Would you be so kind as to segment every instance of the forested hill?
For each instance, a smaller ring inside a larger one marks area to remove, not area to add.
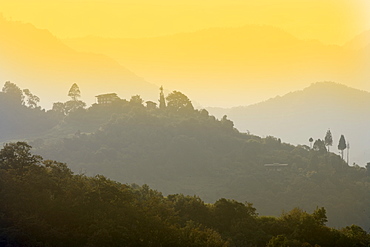
[[[0,93],[0,142],[8,141],[14,139],[35,138],[45,131],[54,127],[62,120],[61,115],[54,111],[50,111],[46,112],[45,110],[38,106],[39,98],[28,89],[21,90],[18,86],[10,82],[6,82]]]
[[[282,246],[301,247],[321,246],[326,247],[346,246],[367,247],[370,243],[370,235],[359,226],[353,225],[338,229],[326,227],[327,218],[325,208],[317,207],[312,213],[296,208],[277,217],[259,216],[252,204],[221,198],[213,204],[207,204],[198,197],[175,194],[164,197],[160,192],[151,189],[146,185],[126,185],[112,181],[103,176],[88,177],[83,175],[74,175],[66,164],[50,160],[45,160],[40,156],[31,154],[29,145],[23,142],[5,144],[0,154],[0,246],[14,247],[21,246],[113,246],[193,247],[207,246],[212,247],[238,247],[247,246],[266,247]]]
[[[251,202],[256,206],[262,215],[280,215],[283,210],[289,210],[293,207],[299,207],[308,211],[317,206],[327,208],[330,226],[337,227],[354,224],[369,228],[369,196],[370,189],[368,172],[365,168],[349,166],[336,154],[327,152],[323,140],[316,140],[312,148],[305,146],[295,146],[285,143],[274,137],[263,138],[238,132],[233,126],[233,122],[226,117],[218,120],[205,110],[195,110],[187,97],[181,93],[174,91],[166,97],[166,108],[162,101],[158,108],[154,102],[147,102],[145,107],[141,96],[134,96],[129,100],[118,100],[108,104],[95,104],[86,109],[82,107],[66,110],[67,103],[57,103],[51,112],[58,113],[62,120],[56,126],[37,138],[32,138],[30,143],[39,154],[46,158],[68,163],[74,172],[90,175],[101,174],[123,183],[147,184],[153,188],[162,191],[165,195],[177,193],[200,196],[207,202],[213,202],[221,197]]]
[[[5,116],[1,118],[2,140],[27,139],[37,152],[46,158],[68,163],[74,172],[90,175],[101,174],[123,183],[147,184],[165,194],[183,193],[189,195],[199,195],[207,202],[213,202],[221,197],[252,202],[262,215],[279,215],[284,210],[289,210],[293,207],[300,207],[306,211],[318,206],[327,208],[330,221],[327,224],[337,227],[354,224],[369,229],[369,194],[370,190],[368,170],[357,166],[350,166],[338,155],[328,152],[324,142],[320,139],[314,140],[312,148],[306,145],[294,146],[283,142],[278,138],[269,136],[264,138],[240,132],[234,128],[233,123],[225,116],[219,120],[212,116],[205,110],[195,110],[189,98],[180,92],[173,91],[165,98],[162,91],[159,105],[150,101],[145,103],[139,95],[133,96],[129,101],[117,98],[111,103],[94,104],[86,109],[84,102],[78,100],[79,90],[77,85],[73,85],[70,90],[71,100],[66,102],[56,102],[52,110],[44,111],[37,104],[39,99],[28,90],[21,90],[14,83],[8,82],[4,85],[0,98],[3,102],[0,107]]]
[[[324,138],[325,133],[329,128],[333,135],[333,146],[330,150],[333,152],[338,152],[337,146],[342,133],[350,144],[350,164],[356,163],[361,166],[365,166],[370,160],[370,133],[368,130],[370,123],[370,92],[360,90],[348,87],[344,85],[332,82],[317,82],[302,90],[291,92],[253,105],[247,106],[236,107],[228,109],[207,108],[211,114],[220,117],[227,115],[234,123],[237,129],[243,132],[247,130],[256,135],[263,136],[271,135],[276,136],[287,142],[295,144],[305,144],[309,145],[309,138],[318,139]]]

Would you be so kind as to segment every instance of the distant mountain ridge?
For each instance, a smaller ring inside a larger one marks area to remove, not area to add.
[[[311,136],[315,139],[323,139],[327,130],[330,129],[333,134],[333,145],[329,151],[337,153],[338,151],[337,147],[340,135],[344,134],[347,140],[350,144],[350,163],[355,162],[363,167],[369,160],[370,134],[367,127],[370,126],[370,93],[366,91],[356,89],[332,82],[317,82],[302,90],[289,93],[285,95],[276,97],[257,104],[243,107],[236,107],[228,109],[212,108],[207,108],[211,114],[221,117],[226,114],[234,123],[237,128],[241,131],[249,131],[254,134],[265,136],[269,135],[279,137],[282,141],[297,144],[309,144],[308,140]]]
[[[344,46],[350,49],[360,50],[361,49],[365,48],[370,45],[370,30],[368,30],[358,35],[354,38],[346,43]]]
[[[123,96],[128,97],[142,91],[144,97],[156,96],[158,90],[156,86],[147,82],[119,64],[114,60],[104,55],[75,51],[67,46],[48,31],[39,29],[30,24],[10,21],[0,17],[0,67],[1,71],[0,78],[3,82],[7,81],[11,81],[19,85],[24,89],[28,85],[32,85],[34,93],[44,100],[40,104],[50,107],[52,102],[56,99],[61,101],[66,99],[70,86],[75,82],[80,86],[82,94],[82,99],[89,103],[94,103],[96,94],[111,92],[116,92]]]
[[[314,40],[301,40],[279,28],[270,26],[248,25],[240,28],[212,28],[194,32],[160,37],[129,39],[117,39],[90,37],[62,40],[67,44],[77,50],[98,52],[114,58],[122,64],[132,69],[154,83],[161,83],[167,88],[173,88],[185,92],[202,105],[215,106],[227,106],[244,105],[258,102],[267,97],[271,97],[289,91],[296,90],[316,81],[334,81],[355,87],[370,90],[369,80],[370,74],[366,68],[370,58],[366,54],[366,48],[360,45],[358,50],[351,47],[359,45],[326,45]],[[357,44],[362,42],[352,41]]]

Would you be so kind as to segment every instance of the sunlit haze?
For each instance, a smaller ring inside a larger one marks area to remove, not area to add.
[[[208,246],[217,247],[240,246],[345,246],[370,247],[370,0],[0,0],[0,246]]]
[[[15,0],[0,2],[0,10],[6,20],[32,24],[35,28],[47,30],[75,51],[103,54],[115,60],[102,63],[108,68],[102,68],[101,59],[88,57],[85,53],[63,52],[55,40],[32,31],[26,35],[22,28],[8,27],[9,32],[22,33],[28,44],[14,49],[26,58],[21,60],[24,64],[23,75],[12,75],[11,71],[21,64],[14,59],[14,66],[7,60],[6,65],[12,68],[2,73],[1,81],[11,80],[23,87],[29,88],[41,97],[41,104],[50,109],[52,98],[62,100],[61,93],[67,91],[70,84],[76,81],[82,87],[83,99],[88,103],[93,103],[95,94],[114,91],[125,97],[117,82],[123,70],[128,69],[157,88],[162,84],[167,91],[178,90],[183,91],[199,105],[228,107],[254,103],[295,90],[301,89],[317,81],[333,81],[369,91],[366,52],[359,51],[358,40],[351,46],[343,46],[358,35],[370,29],[370,5],[368,0],[310,1],[277,0],[267,1],[218,0],[188,1],[149,0],[96,1],[78,0],[73,1]],[[50,88],[41,85],[43,80],[59,86],[58,95],[50,95]],[[112,76],[104,82],[91,72],[101,68],[100,74]],[[46,64],[48,72],[41,73],[31,67],[44,68]],[[111,68],[116,61],[124,68]],[[26,55],[31,49],[36,55]],[[87,76],[80,76],[83,69]],[[27,45],[30,49],[21,52]],[[41,56],[36,50],[43,50]]]
[[[52,1],[40,0],[31,1],[25,0],[14,0],[0,2],[0,8],[4,15],[13,19],[33,23],[36,27],[47,29],[60,38],[77,37],[92,35],[107,37],[145,37],[193,31],[211,27],[237,27],[249,24],[264,24],[280,27],[298,37],[305,39],[317,39],[326,43],[342,44],[350,39],[355,35],[370,28],[370,18],[368,14],[370,9],[370,3],[366,0],[331,0],[327,1],[315,0],[265,0],[261,1],[227,0],[189,0],[185,1],[151,0],[137,0],[133,1],[123,0],[92,1],[82,0],[69,1],[57,0]]]

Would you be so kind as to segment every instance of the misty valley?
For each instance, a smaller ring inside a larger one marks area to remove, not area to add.
[[[83,92],[75,82],[66,93],[70,99],[65,102],[54,102],[52,109],[46,110],[39,107],[40,98],[27,89],[22,89],[8,80],[0,93],[0,140],[3,144],[0,155],[0,246],[240,246],[370,246],[370,211],[370,163],[349,162],[349,151],[356,153],[361,145],[349,147],[349,143],[362,143],[352,132],[365,131],[362,135],[366,140],[370,113],[370,93],[334,83],[317,83],[299,92],[295,92],[244,108],[223,109],[219,108],[197,109],[186,95],[179,91],[167,93],[161,86],[155,101],[147,101],[140,95],[134,95],[129,99],[122,99],[115,92],[96,95],[96,103],[89,106],[80,99]],[[324,120],[333,105],[340,106],[343,94],[358,99],[358,105],[342,111],[338,119],[352,117],[353,130],[341,134],[341,124],[327,122],[328,128],[319,130],[307,127]],[[264,126],[273,133],[279,127],[304,141],[293,146],[278,135],[263,136],[256,134]],[[317,101],[307,106],[307,100],[314,96]],[[280,106],[278,112],[268,105]],[[290,102],[290,109],[284,102]],[[327,97],[319,97],[320,92]],[[239,129],[253,130],[243,132]]]
[[[370,247],[370,0],[305,1],[275,0],[246,1],[242,0],[56,0],[0,0],[0,247],[310,247]]]

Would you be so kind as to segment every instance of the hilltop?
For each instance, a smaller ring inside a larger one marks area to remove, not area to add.
[[[187,96],[175,90],[166,97],[168,107],[164,106],[164,94],[159,97],[159,108],[153,101],[147,101],[145,107],[143,98],[137,95],[128,100],[116,97],[111,101],[102,101],[85,109],[79,101],[58,102],[57,106],[47,112],[29,102],[29,96],[25,102],[20,96],[21,92],[16,86],[8,83],[8,90],[0,94],[1,105],[0,109],[6,117],[1,119],[3,141],[18,139],[27,139],[37,152],[45,158],[67,162],[73,171],[90,175],[101,174],[122,183],[147,184],[165,194],[181,193],[189,195],[199,195],[207,202],[212,202],[222,197],[253,202],[263,215],[278,215],[284,210],[289,210],[293,205],[306,210],[320,206],[327,208],[331,226],[338,227],[353,224],[368,228],[369,183],[368,169],[355,165],[349,166],[339,155],[327,151],[322,141],[316,140],[312,148],[307,145],[291,145],[277,137],[268,136],[262,138],[255,134],[239,132],[228,117],[224,116],[219,120],[204,110],[196,110]],[[330,93],[324,93],[326,101],[320,103],[322,108],[330,106],[331,98]],[[364,93],[354,90],[352,94],[343,94],[359,98]],[[289,97],[292,103],[294,98],[305,99],[292,93]],[[351,133],[358,133],[353,129],[350,134],[344,133],[352,144]],[[368,124],[366,113],[361,120]],[[336,132],[332,129],[335,144]],[[334,103],[338,106],[342,106],[339,102]],[[362,107],[355,107],[361,112]],[[294,109],[300,105],[292,105]],[[300,130],[306,133],[304,127]]]
[[[122,183],[130,183],[147,184],[153,188],[161,191],[166,195],[176,193],[201,196],[208,203],[223,197],[243,201],[253,202],[262,215],[278,215],[284,210],[290,210],[292,205],[308,210],[320,206],[327,208],[330,220],[329,225],[338,227],[353,224],[368,228],[367,209],[369,192],[367,170],[358,166],[349,166],[336,153],[330,153],[318,143],[313,149],[306,145],[295,146],[284,142],[278,138],[270,136],[262,138],[258,136],[239,132],[227,116],[219,120],[212,116],[205,110],[195,110],[187,97],[179,92],[173,92],[167,98],[168,107],[162,110],[151,103],[144,107],[143,100],[136,95],[129,100],[121,99],[109,104],[94,104],[86,109],[80,108],[70,112],[64,116],[57,114],[60,120],[57,125],[43,133],[28,139],[37,152],[47,159],[53,159],[68,163],[73,171],[90,175],[101,174]],[[58,112],[49,111],[51,117]]]

